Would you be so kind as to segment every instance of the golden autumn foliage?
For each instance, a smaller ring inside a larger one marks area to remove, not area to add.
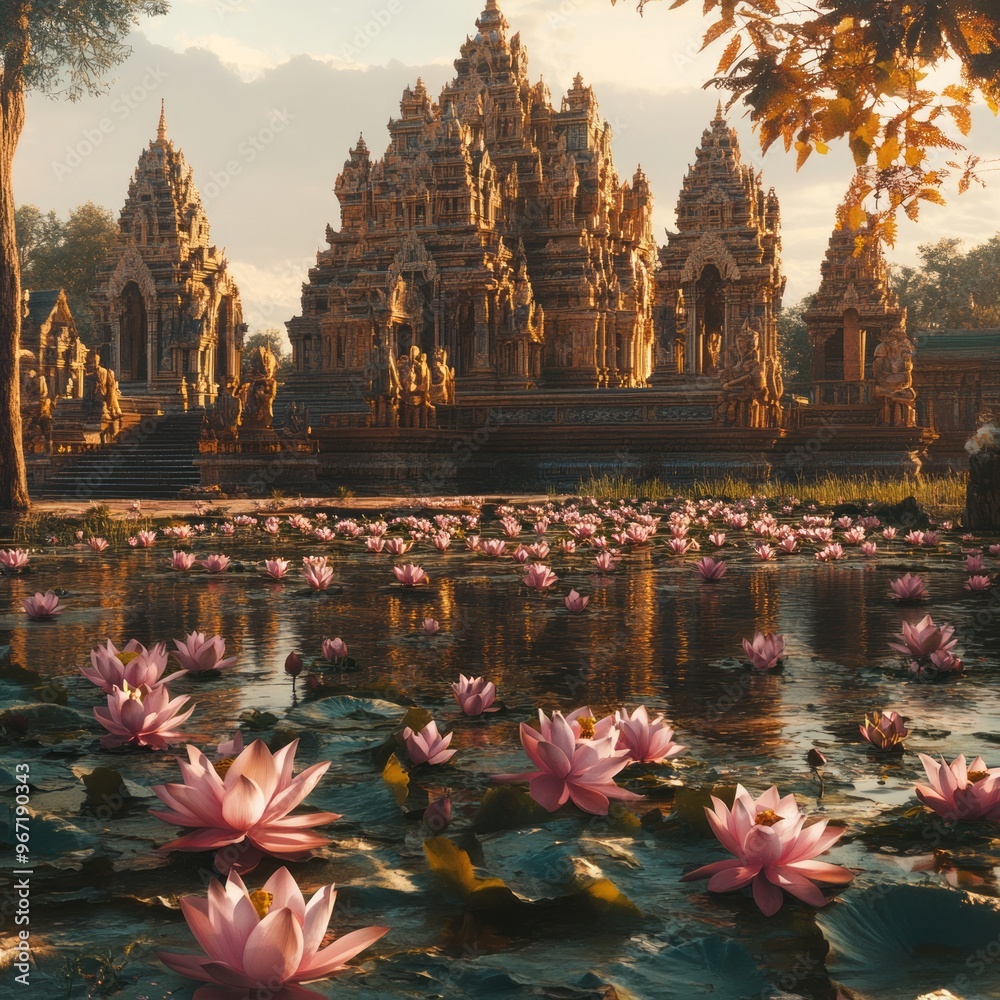
[[[971,106],[980,99],[996,114],[1000,108],[1000,4],[995,0],[939,0],[925,3],[900,0],[818,0],[811,4],[782,0],[702,0],[704,15],[711,20],[703,38],[703,48],[716,43],[723,46],[715,77],[704,84],[730,92],[729,108],[741,100],[748,107],[764,151],[780,139],[787,151],[795,150],[797,167],[802,167],[813,153],[826,154],[833,142],[843,139],[853,161],[854,175],[838,215],[838,225],[860,230],[871,213],[875,219],[866,236],[893,245],[899,210],[916,221],[922,203],[944,204],[944,181],[956,178],[960,194],[982,180],[976,175],[982,160],[965,149],[964,140],[971,130]],[[949,85],[933,83],[934,70],[951,68]],[[669,9],[685,6],[690,0],[674,0]],[[637,0],[640,12],[653,0]]]

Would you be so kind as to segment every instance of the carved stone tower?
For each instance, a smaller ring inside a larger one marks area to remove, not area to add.
[[[119,240],[106,258],[90,296],[103,361],[116,372],[124,391],[176,392],[184,379],[197,405],[212,399],[226,379],[239,376],[244,327],[238,288],[230,276],[224,253],[210,243],[209,225],[190,167],[168,136],[163,108],[156,136],[140,156],[119,221]]]
[[[888,268],[879,242],[864,239],[860,254],[854,256],[861,232],[843,228],[832,233],[821,269],[821,285],[810,308],[805,314],[812,351],[812,377],[817,403],[850,403],[867,402],[865,384],[871,381],[876,350],[881,340],[900,325],[902,312],[898,298],[889,285]]]
[[[705,130],[693,166],[689,166],[677,204],[677,233],[669,233],[668,244],[660,249],[661,269],[657,276],[657,353],[654,384],[667,384],[678,374],[715,374],[746,323],[757,330],[762,359],[777,358],[777,317],[785,284],[780,268],[780,209],[775,191],[764,192],[761,174],[742,162],[737,135],[725,120],[720,103],[715,118]]]

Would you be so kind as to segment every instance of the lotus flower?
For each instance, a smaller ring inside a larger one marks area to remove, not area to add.
[[[610,552],[606,551],[602,551],[594,558],[598,569],[604,573],[612,572],[617,567],[618,559]]]
[[[248,871],[257,865],[264,853],[286,860],[297,860],[330,841],[308,828],[329,824],[340,818],[337,814],[322,812],[292,816],[288,814],[307,797],[330,766],[330,761],[316,763],[293,778],[293,767],[298,739],[272,754],[262,740],[256,740],[232,759],[225,759],[213,765],[197,747],[187,745],[188,761],[180,764],[183,782],[151,787],[168,810],[150,812],[165,822],[193,830],[161,847],[160,851],[218,849],[215,860],[217,869]]]
[[[208,640],[204,634],[195,631],[186,635],[183,640],[174,640],[175,649],[171,654],[182,669],[190,673],[200,673],[220,670],[236,663],[237,656],[225,657],[225,640],[217,635]]]
[[[924,544],[925,539],[924,532],[917,530],[910,530],[904,537],[904,541],[913,546],[920,546]]]
[[[906,573],[903,577],[896,579],[890,583],[893,596],[897,599],[904,602],[915,602],[923,600],[928,597],[924,582],[921,577]]]
[[[479,551],[481,548],[481,543],[480,536],[475,534],[466,535],[465,543],[468,550],[473,551]]]
[[[285,672],[294,678],[300,674],[303,668],[304,662],[302,656],[298,652],[292,651],[286,657],[284,664],[284,668]]]
[[[555,585],[558,581],[558,577],[552,572],[550,568],[540,563],[535,563],[529,567],[522,581],[527,588],[542,591],[543,591]]]
[[[559,540],[558,547],[564,554],[571,554],[575,553],[577,545],[576,540],[571,538]]]
[[[683,882],[709,877],[708,890],[715,892],[728,892],[752,884],[754,900],[766,916],[775,915],[784,903],[783,890],[813,906],[823,906],[827,901],[816,883],[844,885],[855,876],[845,868],[814,860],[832,846],[842,835],[842,831],[829,831],[825,819],[807,826],[792,795],[780,798],[774,785],[755,800],[742,785],[737,785],[735,801],[731,811],[721,800],[713,796],[713,808],[706,807],[706,815],[715,835],[734,859],[715,862],[696,869],[683,877]]]
[[[966,571],[971,575],[982,573],[984,570],[983,557],[981,553],[977,553],[966,556]]]
[[[385,550],[390,554],[395,556],[405,554],[412,546],[414,542],[399,538],[390,538],[385,540]]]
[[[963,672],[963,664],[961,659],[954,655],[947,649],[941,648],[930,654],[928,663],[920,663],[910,660],[908,669],[911,673],[922,679],[927,678],[932,679],[941,674],[957,674]]]
[[[806,758],[807,762],[811,768],[818,769],[824,766],[827,762],[827,757],[821,751],[814,747],[807,752]]]
[[[494,775],[491,780],[499,782],[517,782],[528,780],[530,797],[552,813],[570,800],[584,812],[597,815],[608,814],[610,799],[633,800],[641,797],[616,785],[612,779],[629,763],[628,751],[616,749],[617,732],[598,738],[578,740],[573,728],[560,712],[555,712],[545,732],[540,732],[522,722],[520,729],[522,746],[538,770],[510,775]]]
[[[544,540],[540,540],[529,546],[528,550],[532,557],[538,559],[544,559],[548,557],[550,553],[550,546]]]
[[[442,552],[446,551],[449,547],[451,543],[451,535],[447,532],[443,531],[436,534],[432,537],[432,542],[436,549]]]
[[[709,582],[715,582],[721,579],[725,574],[727,570],[726,563],[722,560],[716,561],[710,557],[706,556],[696,562],[694,565],[697,572],[702,579]]]
[[[445,831],[450,824],[452,812],[452,804],[449,797],[445,796],[432,800],[423,813],[423,821],[433,833],[439,834]]]
[[[564,601],[565,605],[570,612],[577,613],[582,613],[586,608],[590,600],[589,596],[580,595],[575,589],[571,589],[571,591],[565,596]]]
[[[672,742],[673,730],[661,715],[650,723],[646,707],[639,705],[631,715],[627,709],[620,709],[595,725],[595,737],[601,737],[615,730],[617,734],[616,750],[627,750],[629,763],[660,763],[681,753],[686,748]]]
[[[0,564],[6,571],[17,573],[27,567],[29,563],[29,555],[25,550],[19,548],[15,549],[10,549],[0,550]]]
[[[184,572],[190,570],[196,562],[195,554],[188,552],[175,550],[172,554],[170,565],[172,569]]]
[[[727,535],[723,532],[715,532],[708,535],[709,542],[717,547],[724,547]]]
[[[875,556],[877,552],[877,543],[873,541],[866,541],[861,544],[860,549],[861,553],[867,558],[871,558]]]
[[[995,544],[991,544],[989,547],[989,551],[992,556],[996,557],[1000,557],[1000,543]]]
[[[763,543],[758,543],[755,547],[755,552],[760,560],[765,561],[771,561],[775,559],[776,555],[776,550],[770,545]]]
[[[157,535],[156,531],[145,531],[140,531],[134,536],[135,542],[135,547],[150,547],[154,545]],[[132,539],[129,539],[129,543],[132,544]]]
[[[329,586],[333,579],[333,569],[328,566],[323,566],[305,565],[303,568],[303,575],[310,588],[317,592],[326,590]]]
[[[958,642],[953,637],[954,628],[948,625],[936,626],[928,614],[915,625],[911,625],[907,622],[902,622],[902,632],[896,636],[903,641],[899,643],[889,643],[890,647],[905,655],[920,657],[928,656],[940,649],[950,651]]]
[[[325,659],[332,663],[337,663],[344,659],[348,656],[348,645],[339,637],[332,639],[324,639],[322,645],[322,654]]]
[[[798,542],[796,538],[793,534],[788,534],[783,537],[779,543],[781,548],[787,553],[793,553],[797,551],[798,546]]]
[[[823,562],[839,560],[844,557],[845,554],[841,543],[834,543],[826,546],[816,553],[816,559]]]
[[[277,518],[272,516],[266,519],[263,525],[263,530],[271,536],[277,536],[280,532],[281,527],[280,522]]]
[[[752,642],[746,639],[742,641],[744,651],[754,669],[762,671],[773,669],[781,660],[785,645],[783,636],[757,631]]]
[[[106,550],[109,546],[107,539],[100,537],[89,537],[86,543],[94,552],[101,552]]]
[[[919,754],[930,785],[917,785],[915,790],[917,796],[923,804],[948,821],[968,821],[987,820],[1000,821],[1000,768],[987,768],[981,756],[977,757],[968,768],[964,755],[960,755],[950,764],[946,764],[942,758],[940,763],[927,755]]]
[[[879,750],[903,750],[903,741],[909,734],[902,717],[892,709],[881,712],[875,711],[870,718],[866,715],[864,723],[859,726],[861,736]]]
[[[394,573],[399,583],[406,587],[416,586],[430,583],[430,578],[422,568],[413,564],[408,564],[401,566],[394,566]]]
[[[531,556],[531,554],[527,547],[522,544],[511,554],[512,559],[519,564],[523,564],[527,562]]]
[[[882,533],[883,538],[887,541],[891,541],[896,537],[897,533],[897,528],[889,526],[891,527],[883,528]]]
[[[366,551],[378,553],[383,551],[385,547],[385,539],[379,536],[369,536],[366,540]]]
[[[285,578],[289,567],[289,562],[283,558],[265,559],[265,571],[268,576],[276,580],[281,580]]]
[[[116,686],[125,689],[126,683],[130,688],[153,687],[158,684],[167,684],[180,674],[176,673],[167,678],[161,679],[168,660],[165,644],[158,643],[149,650],[133,638],[119,651],[109,639],[104,647],[98,646],[91,650],[91,667],[80,667],[82,675],[110,695]]]
[[[488,682],[482,677],[467,677],[461,673],[459,682],[451,685],[454,693],[454,697],[465,715],[472,717],[476,717],[486,712],[496,712],[500,706],[494,706],[496,694],[496,687],[492,682]]]
[[[193,706],[183,713],[180,709],[191,699],[184,694],[171,700],[167,687],[161,684],[151,687],[144,685],[134,689],[125,680],[122,687],[115,687],[108,695],[106,708],[94,708],[94,717],[108,732],[101,740],[101,746],[107,748],[130,744],[163,751],[171,742],[184,737],[175,729],[188,719],[194,710]]]
[[[221,554],[210,554],[200,563],[208,572],[213,574],[223,572],[230,566],[231,560],[227,555]]]
[[[29,617],[36,620],[45,620],[61,614],[66,608],[59,603],[59,598],[54,592],[50,591],[43,594],[39,593],[22,599],[22,608]]]
[[[479,550],[489,557],[498,557],[502,555],[506,552],[507,544],[505,540],[501,539],[487,539],[479,543]]]
[[[322,947],[337,897],[332,885],[324,885],[307,903],[287,868],[279,868],[257,892],[249,892],[237,872],[231,872],[224,888],[220,882],[210,881],[207,900],[193,896],[181,897],[181,911],[206,956],[160,951],[156,954],[165,966],[187,977],[211,984],[195,991],[195,1000],[239,1000],[250,997],[272,1000],[324,1000],[329,994],[307,989],[298,984],[323,979],[344,968],[353,957],[376,942],[389,927],[367,927],[353,931]]]
[[[988,574],[969,576],[963,587],[971,592],[984,592],[990,590],[992,586],[992,580]]]
[[[454,734],[449,732],[445,737],[439,733],[436,722],[432,720],[421,730],[417,733],[409,727],[404,728],[402,735],[409,756],[412,762],[417,765],[424,763],[434,765],[447,762],[457,751],[448,749]]]
[[[422,625],[422,630],[427,635],[435,635],[440,629],[439,622],[433,618],[424,618]]]

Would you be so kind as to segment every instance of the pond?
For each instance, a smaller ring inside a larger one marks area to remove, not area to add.
[[[1000,763],[1000,590],[966,590],[968,554],[982,552],[986,577],[1000,566],[996,541],[943,527],[922,546],[862,514],[870,555],[828,509],[794,501],[693,502],[678,499],[653,503],[542,502],[517,508],[437,507],[340,520],[317,505],[277,512],[277,536],[267,535],[264,511],[240,525],[194,514],[159,522],[151,546],[92,551],[83,539],[31,545],[28,567],[1,578],[0,643],[9,645],[0,676],[6,844],[16,845],[15,789],[29,770],[31,996],[188,999],[198,986],[160,962],[154,951],[198,952],[177,897],[201,895],[213,878],[213,851],[157,851],[184,831],[149,814],[162,805],[151,788],[180,780],[186,742],[212,756],[240,730],[245,745],[262,738],[273,752],[298,739],[295,769],[332,761],[304,806],[342,816],[316,830],[330,843],[286,865],[305,893],[336,882],[333,931],[385,925],[389,932],[349,962],[349,970],[308,988],[329,997],[745,998],[774,996],[914,998],[941,988],[968,999],[1000,993],[1000,795],[994,821],[953,822],[920,805],[913,788],[928,781],[917,754]],[[716,893],[682,875],[730,857],[705,820],[711,793],[730,805],[737,783],[757,797],[772,785],[842,835],[820,859],[854,873],[849,885],[824,885],[826,906],[809,905],[786,893],[779,912],[765,917],[748,888]],[[641,798],[613,802],[608,816],[586,814],[570,802],[550,814],[527,795],[528,785],[490,779],[533,769],[518,736],[521,723],[588,705],[595,719],[641,705],[668,720],[683,750],[661,764],[631,764],[612,779]],[[168,644],[194,631],[223,638],[233,666],[168,682],[195,709],[167,750],[103,748],[93,710],[108,698],[79,672],[98,643]],[[953,627],[961,673],[915,675],[888,643],[927,615]],[[401,734],[404,722],[418,728],[431,717],[452,737],[447,763],[414,765]],[[866,715],[891,708],[906,720],[905,751],[880,751],[859,736]],[[499,709],[473,718],[462,713],[450,686],[463,674],[495,683]],[[784,637],[778,669],[753,670],[741,645],[758,632]],[[229,556],[224,572],[171,569],[173,550]],[[32,620],[20,610],[24,597],[52,590],[65,609],[51,620]],[[908,572],[921,576],[928,596],[917,604],[895,600],[890,584]],[[326,555],[333,576],[325,591],[307,586],[301,560]],[[366,538],[383,535],[414,542],[404,555],[368,551]],[[523,583],[531,563],[545,564],[559,580],[536,591]],[[429,583],[403,587],[392,570],[409,562],[425,569]],[[267,857],[242,878],[255,890],[283,863]],[[704,555],[726,561],[725,576],[709,582],[694,567]],[[323,640],[342,637],[350,658],[333,665],[321,656]],[[500,556],[469,549],[470,535],[506,541]],[[606,572],[597,566],[594,534],[619,553]],[[450,798],[450,826],[424,813],[429,801]],[[510,553],[539,541],[551,548],[519,565]],[[265,575],[263,561],[280,557],[290,564],[283,581]],[[168,525],[198,525],[188,540],[163,537]],[[305,662],[293,685],[284,663],[294,650]],[[2,916],[6,937],[17,902],[8,889]],[[565,605],[570,589],[590,599],[579,613]],[[843,558],[816,559],[831,542],[843,543]],[[443,527],[453,538],[444,552],[430,541]],[[765,561],[754,548],[770,537],[775,556]],[[777,543],[797,532],[792,553]]]

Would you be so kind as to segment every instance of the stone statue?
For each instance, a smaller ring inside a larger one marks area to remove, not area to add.
[[[710,369],[709,374],[717,374],[719,369],[719,364],[723,339],[720,331],[714,330],[708,335],[707,347],[710,363]]]
[[[31,368],[22,367],[21,376],[21,401],[22,439],[25,452],[32,454],[44,454],[51,452],[53,399],[49,396],[47,381],[44,375]]]
[[[781,384],[780,372],[774,370],[771,361],[766,364],[761,358],[758,332],[748,319],[744,323],[735,345],[729,349],[719,375],[725,395],[716,419],[725,425],[758,428],[776,426],[780,423],[780,396],[775,395],[775,391]]]
[[[436,405],[453,405],[455,401],[455,370],[447,365],[448,358],[446,349],[439,346],[434,351],[433,377],[431,387],[431,401]]]
[[[278,385],[274,377],[277,367],[277,361],[272,351],[266,345],[255,349],[250,358],[250,381],[241,387],[240,394],[243,408],[241,426],[244,430],[253,431],[271,430],[273,426],[273,403],[277,393]]]
[[[285,418],[285,431],[287,436],[305,436],[309,433],[308,410],[305,406],[301,407],[296,401],[291,401],[286,409]]]
[[[888,426],[916,427],[915,391],[912,384],[913,354],[914,348],[900,324],[879,344],[874,353],[873,372],[875,398],[883,403],[879,421]]]
[[[118,384],[113,371],[101,365],[98,351],[91,351],[87,359],[87,367],[85,373],[85,396],[87,416],[93,421],[102,424],[102,438],[108,425],[112,425],[111,434],[112,439],[117,432],[117,425],[122,416]]]
[[[223,391],[219,393],[213,405],[206,408],[203,420],[202,439],[209,440],[236,441],[243,414],[243,402],[241,396],[241,387],[238,379],[233,378],[227,381]]]
[[[426,353],[420,352],[416,347],[410,351],[417,350],[417,360],[416,365],[419,400],[418,422],[420,427],[425,428],[436,426],[436,409],[432,400],[432,375]]]

